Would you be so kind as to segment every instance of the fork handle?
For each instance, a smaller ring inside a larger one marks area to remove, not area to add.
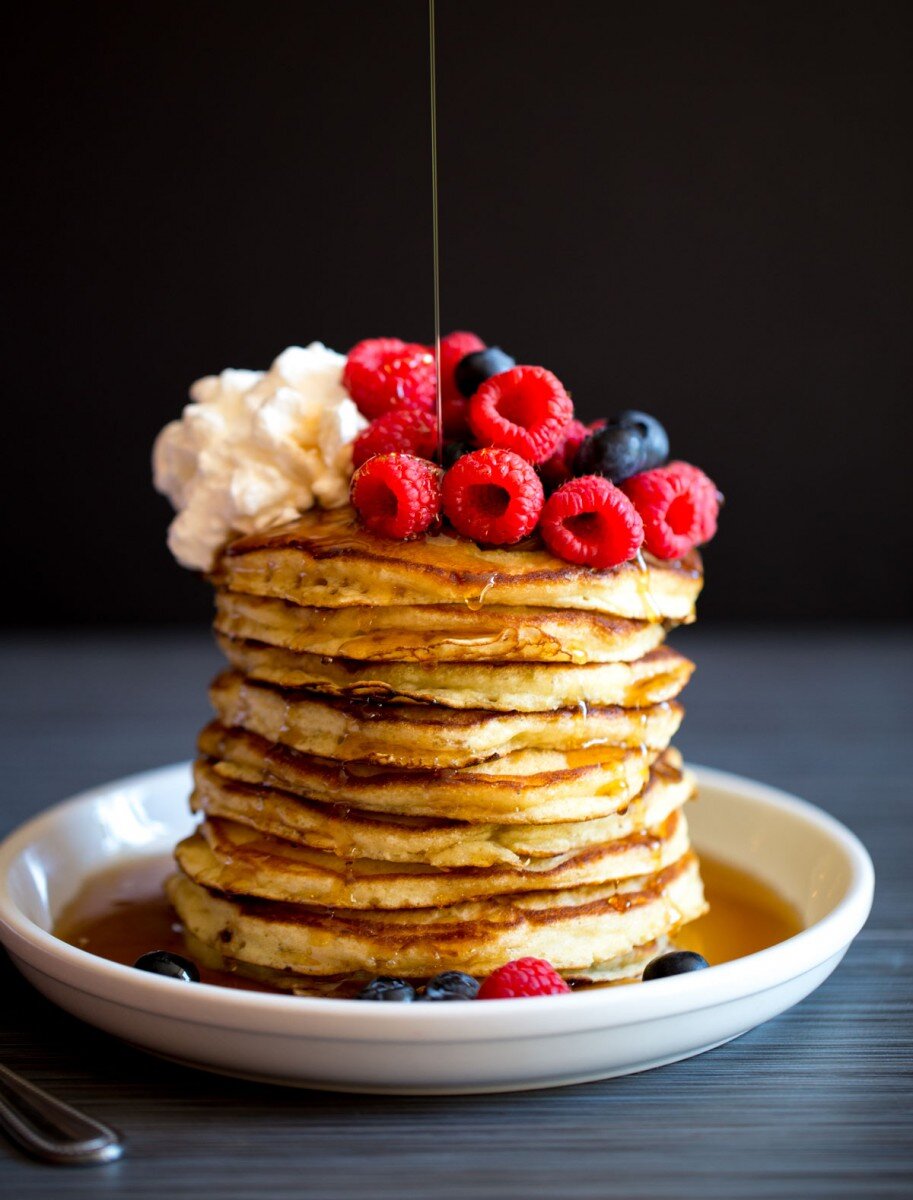
[[[116,1131],[64,1103],[0,1064],[0,1124],[6,1133],[27,1152],[44,1161],[60,1165],[86,1165],[110,1163],[120,1158],[123,1152],[123,1139]]]

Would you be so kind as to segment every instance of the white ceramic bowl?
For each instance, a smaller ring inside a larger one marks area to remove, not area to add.
[[[48,998],[77,1017],[147,1050],[210,1070],[279,1083],[339,1090],[416,1093],[482,1092],[542,1087],[594,1080],[651,1068],[702,1052],[733,1038],[801,1001],[833,971],[870,912],[874,870],[864,846],[845,827],[815,807],[763,785],[713,770],[699,769],[701,796],[689,818],[696,848],[761,877],[797,908],[807,928],[772,948],[711,969],[636,986],[533,999],[403,1006],[287,996],[183,984],[106,961],[60,941],[50,933],[56,917],[90,874],[128,856],[166,852],[188,829],[189,767],[180,765],[144,773],[96,789],[54,807],[17,830],[0,847],[0,936],[21,972]]]

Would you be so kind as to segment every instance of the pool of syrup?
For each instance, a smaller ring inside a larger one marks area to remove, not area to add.
[[[182,928],[163,893],[163,881],[174,869],[171,856],[142,858],[123,863],[91,877],[62,914],[53,932],[62,940],[108,960],[130,965],[149,950],[164,950],[187,955]],[[713,965],[724,963],[772,946],[799,932],[803,928],[796,912],[774,890],[747,873],[703,855],[700,863],[710,912],[682,929],[675,939],[679,947],[699,952]],[[272,991],[281,990],[241,975],[200,965],[201,982],[247,990]],[[346,988],[333,989],[336,996],[346,994]],[[361,985],[353,980],[352,993]]]

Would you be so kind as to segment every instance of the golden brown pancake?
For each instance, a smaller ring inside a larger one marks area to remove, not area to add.
[[[582,610],[512,607],[504,605],[470,608],[463,604],[329,607],[307,607],[272,598],[222,590],[217,593],[215,629],[225,635],[321,656],[378,662],[422,662],[520,661],[573,663],[631,661],[656,648],[666,635],[662,622],[637,621]]]
[[[323,803],[273,786],[250,783],[217,770],[213,762],[203,758],[194,765],[195,788],[191,801],[192,810],[237,822],[263,834],[332,854],[343,859],[374,859],[400,863],[426,863],[440,867],[509,865],[519,868],[532,859],[575,853],[658,826],[694,794],[694,777],[682,768],[679,752],[669,749],[653,764],[647,785],[624,811],[588,821],[534,825],[507,825],[471,823],[450,818],[374,813],[336,803]]]
[[[669,936],[663,936],[645,945],[635,947],[627,953],[619,955],[612,959],[597,963],[585,969],[571,970],[562,972],[565,979],[572,984],[581,985],[591,984],[604,985],[608,984],[629,983],[640,981],[645,967],[655,958],[676,949],[675,944]]]
[[[526,824],[588,820],[617,812],[635,799],[645,784],[657,752],[602,745],[573,751],[520,751],[457,770],[406,770],[359,762],[346,763],[309,756],[269,742],[242,729],[228,729],[214,722],[203,730],[198,741],[201,753],[216,761],[215,771],[244,782],[271,785],[326,803],[345,804],[375,812],[454,818],[472,822]]]
[[[547,711],[582,704],[640,707],[673,699],[685,686],[694,665],[665,644],[633,662],[592,663],[584,665],[521,662],[489,663],[363,663],[295,652],[260,643],[218,635],[219,645],[232,666],[253,678],[284,687],[303,687],[336,696],[385,699],[406,699],[450,707],[519,712]]]
[[[366,971],[334,975],[311,975],[259,966],[234,958],[224,956],[218,947],[209,946],[185,931],[188,954],[193,960],[211,969],[234,973],[257,980],[274,988],[299,996],[331,998],[354,998],[371,977]],[[633,983],[639,980],[645,967],[652,959],[675,948],[675,944],[667,937],[662,937],[585,969],[566,970],[561,974],[575,986]],[[411,980],[418,987],[427,981],[413,976]]]
[[[679,925],[702,914],[705,906],[696,857],[690,852],[661,872],[621,882],[469,901],[444,908],[393,910],[333,910],[228,895],[201,887],[181,872],[169,879],[168,894],[184,927],[204,944],[219,947],[223,955],[265,967],[314,975],[335,975],[358,971],[422,977],[453,969],[480,976],[517,957],[528,955],[547,959],[559,970],[582,970],[673,932]]]
[[[339,607],[354,605],[492,604],[591,610],[639,620],[688,620],[703,582],[700,555],[694,550],[680,562],[662,562],[648,558],[604,570],[568,563],[550,554],[537,539],[501,549],[483,549],[473,542],[447,534],[424,536],[406,543],[377,536],[360,526],[352,509],[348,506],[331,511],[315,508],[282,528],[240,538],[228,546],[215,569],[213,581],[234,591],[285,599],[304,606]]]
[[[587,704],[540,713],[503,713],[489,710],[455,709],[409,703],[383,703],[327,697],[299,689],[287,689],[250,679],[235,671],[225,671],[213,681],[209,696],[222,724],[240,727],[309,754],[346,761],[359,760],[404,767],[459,767],[523,749],[575,749],[599,743],[664,750],[680,725],[684,710],[674,701],[636,708]]]
[[[558,890],[630,878],[658,871],[678,860],[688,848],[687,825],[680,809],[655,828],[569,854],[531,860],[524,866],[506,866],[443,868],[425,864],[362,859],[347,861],[337,856],[270,837],[235,822],[210,817],[197,833],[178,844],[174,855],[183,872],[201,886],[226,894],[237,894],[292,904],[322,905],[336,909],[382,910],[445,907],[462,902],[533,891]]]

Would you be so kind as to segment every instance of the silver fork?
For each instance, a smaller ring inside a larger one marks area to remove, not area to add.
[[[6,1133],[27,1152],[47,1162],[66,1165],[94,1165],[110,1163],[120,1158],[124,1149],[123,1139],[115,1130],[89,1117],[54,1097],[0,1064],[0,1124]]]

